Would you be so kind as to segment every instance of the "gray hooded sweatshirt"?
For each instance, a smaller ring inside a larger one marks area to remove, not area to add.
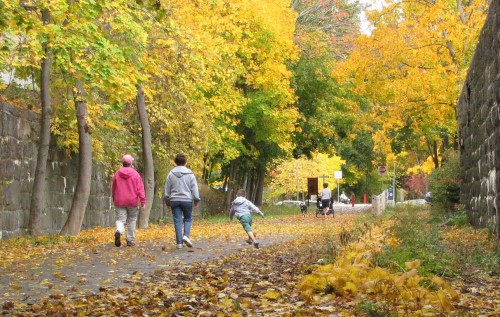
[[[249,215],[252,213],[256,213],[262,216],[264,216],[263,212],[250,201],[245,198],[246,197],[238,196],[233,202],[230,209],[229,216],[231,220],[232,220],[235,215],[238,220],[241,216],[245,215]]]
[[[199,193],[197,184],[196,179],[192,171],[188,168],[184,166],[177,166],[173,168],[167,176],[164,191],[164,201],[200,201]]]

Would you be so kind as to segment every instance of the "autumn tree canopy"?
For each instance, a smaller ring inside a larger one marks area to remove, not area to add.
[[[187,153],[192,169],[208,184],[216,179],[227,188],[245,187],[255,201],[261,203],[264,185],[282,161],[312,157],[318,151],[345,161],[341,167],[353,188],[367,181],[377,165],[397,161],[407,171],[421,171],[439,166],[442,152],[453,144],[456,129],[455,104],[485,16],[488,1],[386,1],[383,9],[367,12],[374,31],[367,36],[359,33],[360,3],[346,0],[280,0],[268,2],[253,0],[219,1],[197,0],[96,3],[92,1],[23,1],[5,0],[0,2],[0,71],[23,83],[29,91],[17,89],[15,80],[4,80],[0,85],[2,96],[12,103],[39,111],[39,84],[41,61],[51,56],[50,95],[53,102],[51,132],[60,147],[70,155],[79,153],[79,135],[73,94],[78,83],[85,89],[86,124],[92,133],[92,159],[102,164],[110,172],[116,168],[121,155],[126,152],[139,157],[143,151],[141,126],[135,103],[139,85],[143,92],[147,114],[151,127],[151,144],[158,186],[172,165],[172,157],[179,152]],[[50,19],[40,19],[42,10],[50,13]]]
[[[374,134],[376,151],[381,153],[390,164],[400,155],[406,162],[406,167],[423,166],[428,157],[432,160],[434,168],[440,166],[440,158],[444,150],[453,146],[456,132],[456,111],[457,99],[484,20],[489,1],[445,1],[386,1],[382,9],[368,12],[368,17],[374,28],[370,35],[362,35],[354,41],[355,50],[331,73],[338,79],[352,84],[352,90],[357,94],[367,97],[374,105],[373,110],[367,120],[378,123],[380,127]]]

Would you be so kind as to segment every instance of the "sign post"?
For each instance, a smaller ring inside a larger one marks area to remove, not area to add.
[[[339,195],[340,189],[340,179],[342,179],[342,171],[334,171],[334,178],[337,179],[338,183],[338,197],[337,201],[340,202],[339,196],[340,194]]]

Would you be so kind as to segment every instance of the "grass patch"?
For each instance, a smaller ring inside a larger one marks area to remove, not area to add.
[[[261,208],[265,216],[265,219],[276,219],[280,218],[284,216],[300,214],[300,208],[297,206],[265,206]],[[202,220],[208,223],[218,223],[230,221],[229,220],[228,213],[223,214],[219,214],[201,217]],[[252,217],[259,219],[261,218],[259,215],[252,213]]]
[[[500,264],[500,250],[496,237],[487,234],[487,230],[475,230],[469,226],[465,212],[460,212],[449,214],[419,206],[405,206],[389,209],[384,213],[383,218],[394,220],[393,233],[400,243],[396,246],[384,246],[384,252],[376,256],[374,260],[376,266],[389,268],[393,271],[405,271],[405,263],[418,259],[422,260],[422,265],[419,269],[419,273],[423,276],[434,275],[451,277],[459,275],[471,265],[490,272],[498,273]]]
[[[371,317],[387,317],[394,316],[394,315],[390,313],[389,309],[386,307],[381,306],[366,300],[361,301],[357,306],[356,309],[361,312]]]

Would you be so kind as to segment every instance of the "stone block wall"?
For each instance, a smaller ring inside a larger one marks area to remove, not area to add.
[[[36,167],[37,145],[39,130],[39,117],[36,113],[0,102],[0,239],[26,234],[28,224],[34,173]],[[47,175],[46,196],[46,207],[42,222],[42,231],[47,234],[58,233],[66,221],[71,205],[78,174],[78,157],[68,157],[61,151],[52,146],[49,152]],[[94,163],[92,175],[91,192],[83,223],[81,228],[89,228],[99,226],[113,226],[115,221],[114,209],[110,195],[111,181],[102,168]],[[159,198],[154,204],[151,213],[150,221],[155,221],[163,217],[167,214]]]
[[[500,237],[500,1],[492,1],[489,10],[488,16],[484,26],[459,100],[458,109],[458,117],[461,169],[461,201],[465,206],[473,225],[480,227],[490,227],[496,235]]]

